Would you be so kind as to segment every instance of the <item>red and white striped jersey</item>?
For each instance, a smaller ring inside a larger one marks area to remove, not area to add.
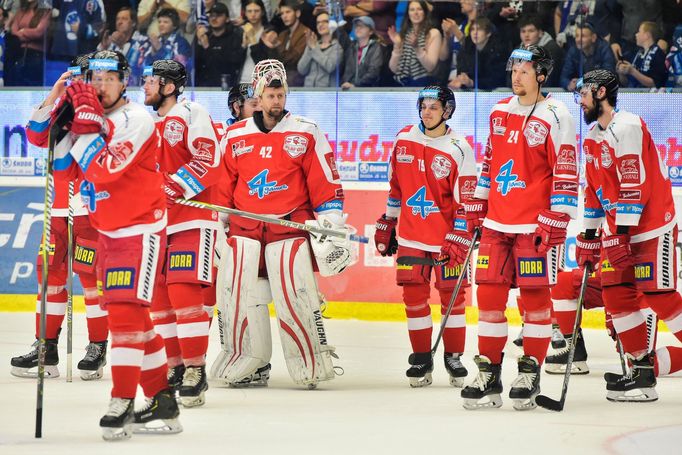
[[[588,132],[583,146],[586,157],[586,175],[587,183],[585,201],[584,223],[586,229],[595,229],[603,227],[607,235],[616,233],[616,226],[630,226],[631,242],[635,243],[659,237],[674,227],[676,219],[671,183],[668,177],[668,171],[660,157],[651,135],[644,121],[637,115],[624,111],[617,111],[605,131],[596,123]],[[602,226],[604,219],[607,225]]]
[[[500,232],[513,233],[533,233],[537,226],[537,215],[544,209],[565,213],[575,220],[577,213],[578,163],[576,148],[575,122],[565,105],[550,96],[537,103],[536,107],[520,105],[517,95],[498,102],[491,110],[488,143],[481,173],[474,197],[488,200],[488,213],[483,225]]]
[[[456,216],[463,200],[472,197],[476,186],[476,165],[473,151],[466,139],[457,135],[449,128],[443,136],[432,138],[425,135],[421,130],[419,125],[409,125],[398,133],[390,161],[389,172],[390,189],[386,211],[386,216],[399,218],[398,231],[398,241],[400,245],[432,252],[439,252],[446,234],[454,228],[466,230],[466,216],[462,213]]]

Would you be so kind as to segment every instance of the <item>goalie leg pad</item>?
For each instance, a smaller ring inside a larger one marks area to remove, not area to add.
[[[271,299],[269,285],[266,279],[258,279],[259,261],[261,245],[259,241],[239,236],[233,236],[220,246],[220,260],[218,268],[217,287],[218,322],[222,349],[210,370],[211,376],[225,381],[230,384],[238,382],[254,373],[269,362],[271,355],[271,338],[269,316],[267,305]]]
[[[332,359],[334,355],[334,347],[328,346],[320,309],[320,301],[307,240],[303,238],[292,238],[268,244],[265,249],[265,259],[280,330],[280,336],[289,373],[295,383],[313,388],[321,381],[334,379],[335,374]]]

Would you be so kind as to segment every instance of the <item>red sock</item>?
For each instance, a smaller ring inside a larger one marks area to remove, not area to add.
[[[540,365],[543,363],[547,352],[551,337],[551,297],[549,288],[521,288],[520,291],[525,305],[523,335],[523,347],[525,355],[534,357]]]
[[[66,270],[60,268],[56,269],[50,268],[48,272],[48,289],[46,303],[46,339],[57,339],[66,311],[67,298],[66,283]],[[41,297],[40,290],[42,283],[42,267],[38,266],[37,275],[39,290],[37,297],[35,320],[35,337],[39,339],[40,331],[40,317]]]
[[[428,283],[417,285],[403,285],[403,297],[407,319],[409,337],[413,352],[418,353],[430,352],[433,327],[430,308],[428,304],[428,300],[430,293],[430,288]]]
[[[574,287],[572,272],[559,272],[557,283],[551,290],[551,297],[552,301],[553,315],[563,335],[572,333],[576,315],[578,302],[577,299],[578,290]]]
[[[175,312],[170,303],[164,280],[162,278],[158,280],[160,283],[155,287],[150,315],[154,326],[155,332],[161,336],[164,342],[168,367],[172,368],[182,364],[182,359],[180,346],[177,335],[177,329]]]
[[[465,348],[466,330],[465,301],[465,294],[464,289],[460,289],[459,295],[457,296],[453,307],[447,320],[443,335],[443,343],[445,352],[450,353],[463,353]],[[452,294],[452,290],[439,291],[441,302],[441,317],[444,317]]]
[[[145,320],[148,316],[147,309],[136,303],[115,302],[107,305],[112,342],[110,353],[113,386],[111,396],[117,398],[134,398],[140,379],[145,347]]]
[[[209,329],[213,319],[216,302],[216,288],[214,282],[213,285],[202,289],[203,296],[204,308],[209,318]]]
[[[99,304],[99,298],[95,275],[80,274],[79,277],[83,288],[86,313],[86,318],[89,337],[89,341],[94,342],[101,342],[107,340],[108,336],[108,324],[107,311],[101,308]]]
[[[162,337],[154,332],[153,325],[147,313],[145,321],[145,336],[144,355],[141,368],[140,384],[146,397],[151,398],[161,391],[168,388],[167,374],[168,368],[164,345]]]
[[[168,294],[177,318],[177,333],[182,355],[183,363],[187,366],[198,366],[205,365],[205,357],[208,346],[209,318],[204,308],[202,296],[202,289],[200,284],[174,283],[168,285]]]
[[[509,284],[495,284],[485,283],[479,285],[477,289],[477,300],[479,308],[478,337],[479,354],[488,357],[493,364],[500,364],[502,361],[502,352],[507,341],[508,333],[508,326],[505,312],[509,289]]]

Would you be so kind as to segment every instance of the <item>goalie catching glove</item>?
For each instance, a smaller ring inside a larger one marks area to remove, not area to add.
[[[338,237],[334,237],[312,231],[310,231],[310,242],[314,256],[315,256],[319,272],[323,277],[332,276],[341,273],[347,266],[351,264],[351,255],[350,244],[348,240]],[[344,225],[345,217],[340,223],[334,222],[330,216],[324,215],[319,215],[316,220],[306,220],[305,225],[317,227],[324,229],[348,232],[348,228]]]

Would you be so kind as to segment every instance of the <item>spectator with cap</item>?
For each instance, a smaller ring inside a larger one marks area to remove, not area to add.
[[[158,31],[158,35],[149,35],[150,45],[145,57],[145,65],[150,67],[155,60],[170,59],[175,60],[183,64],[186,68],[188,74],[191,74],[191,60],[192,54],[191,47],[179,29],[180,23],[180,19],[177,11],[170,8],[160,9],[157,15]]]
[[[286,0],[280,7],[280,17],[286,29],[280,33],[278,38],[280,43],[278,50],[281,56],[281,60],[285,67],[287,74],[287,80],[290,87],[299,87],[303,85],[303,78],[299,73],[297,67],[298,63],[304,52],[306,47],[307,37],[311,30],[300,22],[301,13],[301,6],[297,0]]]
[[[353,19],[353,28],[356,40],[352,42],[348,52],[346,53],[345,68],[341,88],[345,90],[356,87],[371,87],[375,86],[379,83],[384,62],[383,42],[375,32],[374,28],[375,24],[372,18],[368,16],[360,16]]]
[[[521,44],[523,46],[536,45],[545,49],[550,55],[556,68],[561,68],[563,63],[563,51],[550,35],[543,30],[541,21],[537,16],[529,15],[521,17],[519,21]],[[559,71],[553,71],[542,86],[551,87],[559,87]]]
[[[636,35],[636,43],[640,50],[635,57],[632,63],[622,60],[618,62],[616,68],[620,81],[621,85],[631,88],[644,88],[661,87],[665,86],[668,77],[665,61],[666,57],[664,52],[656,43],[660,37],[660,30],[657,23],[646,21],[641,23],[639,29]]]
[[[355,19],[361,17],[370,17],[375,25],[374,32],[385,41],[389,40],[388,33],[388,28],[396,22],[396,1],[364,0],[347,0],[344,2],[345,6],[343,13],[345,18],[353,21],[353,28]]]
[[[242,29],[232,24],[230,20],[227,6],[217,1],[208,13],[209,26],[207,30],[202,29],[198,32],[195,49],[196,77],[196,85],[204,87],[230,87],[238,81],[240,70],[244,62],[246,50],[242,47],[243,37]]]
[[[560,80],[561,87],[569,91],[574,91],[577,81],[583,74],[595,69],[606,69],[615,73],[615,61],[614,56],[607,42],[598,36],[593,26],[588,22],[578,23],[575,32],[575,45],[571,46],[567,53],[561,73]]]
[[[330,27],[330,15],[326,12],[322,12],[316,16],[317,33],[310,31],[306,37],[306,47],[302,56],[297,65],[297,69],[300,74],[305,77],[304,82],[304,87],[334,87],[338,86],[337,75],[337,68],[342,60],[343,50],[340,44],[332,35],[333,30]]]

